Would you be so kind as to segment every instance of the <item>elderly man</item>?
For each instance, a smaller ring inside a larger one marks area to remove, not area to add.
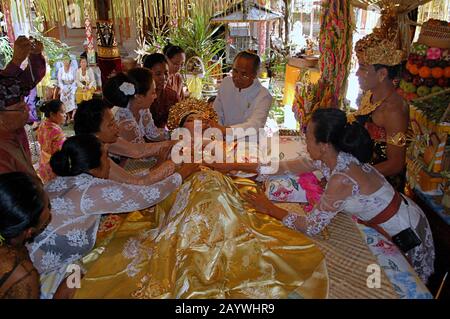
[[[35,39],[29,39],[24,36],[19,36],[14,43],[14,48],[12,60],[9,63],[4,70],[0,70],[0,75],[7,77],[15,77],[21,81],[23,86],[27,87],[29,91],[34,88],[42,79],[45,75],[46,69],[46,64],[45,59],[42,54],[43,48],[43,44]],[[31,157],[28,139],[24,127],[16,132],[21,143],[26,153]],[[28,59],[28,65],[23,71],[21,66],[26,59]],[[28,91],[25,96],[29,94]]]
[[[23,82],[15,77],[5,77],[0,74],[0,174],[5,173],[18,171],[23,172],[38,178],[32,164],[30,153],[24,147],[19,134],[23,129],[28,120],[28,106],[24,101],[24,97],[29,93],[29,87],[24,85]]]
[[[232,76],[224,79],[219,89],[218,95],[214,103],[214,107],[219,117],[220,125],[213,125],[219,128],[225,133],[226,128],[242,128],[244,129],[253,128],[257,129],[264,128],[272,101],[272,97],[267,89],[263,87],[257,78],[257,74],[260,66],[260,58],[255,54],[245,51],[238,53],[234,61],[232,69]]]

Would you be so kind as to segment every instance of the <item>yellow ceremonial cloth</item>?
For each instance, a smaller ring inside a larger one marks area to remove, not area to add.
[[[190,94],[190,97],[198,99],[201,99],[202,97],[203,82],[202,79],[197,76],[192,76],[194,77],[188,78],[187,83],[187,87]]]
[[[129,214],[97,260],[91,264],[74,298],[327,298],[328,278],[323,254],[309,238],[298,232],[288,229],[276,220],[246,207],[246,203],[241,197],[237,184],[247,190],[253,186],[251,181],[240,180],[235,184],[232,179],[217,172],[207,170],[195,174],[182,185],[179,190],[155,207],[155,213],[142,212]]]
[[[92,89],[85,90],[78,88],[76,91],[76,104],[80,104],[81,102],[86,101],[92,99],[93,95],[93,94],[95,91],[96,90],[92,88]]]

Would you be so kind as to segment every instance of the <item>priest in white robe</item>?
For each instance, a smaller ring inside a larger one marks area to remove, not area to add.
[[[251,128],[255,128],[258,133],[259,128],[264,128],[272,102],[272,97],[268,90],[262,86],[257,77],[258,71],[261,63],[258,55],[251,53],[247,51],[243,51],[238,54],[234,60],[231,77],[226,77],[221,84],[217,97],[214,102],[214,106],[219,118],[219,125],[215,126],[220,128],[225,136],[227,128],[241,128],[246,129]]]

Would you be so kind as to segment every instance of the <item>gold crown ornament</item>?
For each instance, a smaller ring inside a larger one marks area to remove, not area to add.
[[[400,45],[398,21],[395,11],[386,9],[382,11],[381,19],[381,23],[380,27],[375,28],[372,33],[359,40],[355,46],[355,51],[360,64],[372,65],[379,64],[390,66],[394,66],[399,64],[406,59],[406,53],[400,49]]]
[[[179,102],[171,107],[169,111],[168,121],[167,126],[169,130],[173,130],[179,127],[182,120],[187,116],[191,114],[199,115],[202,119],[207,120],[212,120],[218,122],[218,117],[211,103],[205,101],[192,98],[188,98]]]

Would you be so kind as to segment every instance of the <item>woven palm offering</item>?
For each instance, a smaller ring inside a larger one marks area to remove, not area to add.
[[[429,46],[430,47],[435,47],[443,49],[450,49],[450,22],[434,19],[430,19],[422,25],[422,26],[418,42]]]

